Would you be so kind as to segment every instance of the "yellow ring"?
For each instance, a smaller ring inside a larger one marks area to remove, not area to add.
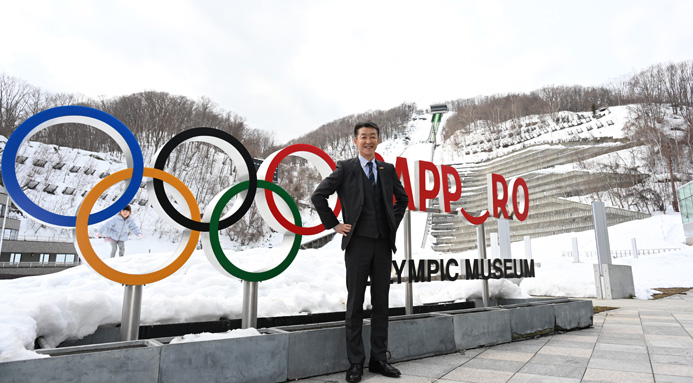
[[[171,275],[183,266],[190,257],[195,249],[200,235],[199,231],[192,231],[187,243],[179,256],[170,264],[158,270],[143,274],[131,274],[118,271],[110,267],[99,258],[91,245],[88,234],[88,220],[90,212],[98,198],[110,187],[118,182],[131,178],[134,169],[128,168],[117,172],[105,178],[95,185],[93,189],[87,193],[80,207],[76,216],[75,238],[78,249],[85,260],[97,273],[110,280],[119,283],[129,285],[140,285],[149,284],[163,279]],[[143,176],[159,179],[171,185],[181,193],[191,210],[191,219],[201,221],[198,204],[194,196],[184,183],[171,174],[158,169],[145,167]]]

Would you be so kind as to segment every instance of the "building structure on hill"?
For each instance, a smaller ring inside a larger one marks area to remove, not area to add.
[[[522,240],[523,236],[540,237],[594,229],[591,205],[570,199],[574,196],[583,196],[618,188],[629,188],[642,182],[647,175],[626,171],[619,173],[592,172],[588,170],[567,170],[557,167],[585,161],[609,153],[631,148],[634,144],[625,140],[611,140],[607,146],[604,139],[589,140],[570,143],[534,145],[498,158],[477,163],[451,164],[459,172],[462,183],[462,197],[451,206],[457,210],[462,207],[468,212],[475,214],[487,209],[487,173],[501,174],[507,179],[522,177],[527,183],[530,193],[529,218],[523,222],[510,221],[511,241]],[[463,251],[476,248],[476,230],[458,215],[432,213],[430,220],[430,235],[434,238],[432,248],[438,251]],[[609,225],[650,217],[646,213],[613,207],[607,207],[607,220]],[[488,235],[495,230],[489,226]]]

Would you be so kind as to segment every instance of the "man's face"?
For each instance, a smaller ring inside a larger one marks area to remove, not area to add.
[[[354,138],[354,144],[358,147],[360,155],[369,160],[371,160],[374,158],[377,146],[380,142],[376,128],[363,127],[358,130],[358,135]]]
[[[122,210],[120,213],[123,218],[127,218],[129,216],[131,212],[127,210]]]

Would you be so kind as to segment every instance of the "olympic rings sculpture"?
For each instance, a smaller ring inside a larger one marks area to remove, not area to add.
[[[298,207],[287,191],[272,182],[273,174],[283,159],[291,155],[300,156],[316,166],[321,176],[327,177],[337,166],[325,152],[314,146],[301,144],[289,146],[270,155],[255,172],[252,158],[246,148],[233,136],[220,130],[209,128],[194,128],[175,135],[156,153],[151,167],[145,167],[142,151],[134,135],[122,122],[105,112],[84,106],[61,106],[40,112],[23,122],[8,139],[3,152],[0,168],[7,193],[19,209],[36,220],[48,225],[73,229],[75,247],[79,255],[100,275],[115,282],[130,285],[149,284],[166,278],[181,268],[191,256],[202,233],[203,252],[211,264],[224,275],[247,281],[263,281],[275,277],[288,268],[295,258],[300,247],[302,235],[313,235],[325,230],[322,224],[311,227],[303,227]],[[29,199],[20,186],[14,165],[21,145],[43,129],[62,123],[77,123],[97,128],[115,140],[125,155],[127,168],[105,177],[86,194],[75,216],[60,215],[44,209]],[[183,228],[182,241],[167,263],[155,271],[142,274],[130,274],[113,269],[97,256],[89,240],[88,226],[105,221],[121,211],[135,196],[145,176],[149,198],[156,212],[171,224]],[[236,165],[236,184],[218,193],[210,202],[201,217],[196,198],[183,182],[163,169],[174,148],[184,143],[194,141],[204,142],[220,148]],[[287,257],[276,266],[254,271],[242,270],[228,258],[221,247],[218,231],[229,227],[240,220],[249,210],[254,200],[262,217],[273,230],[285,234],[281,249],[287,250]],[[92,208],[100,196],[110,187],[125,180],[126,186],[122,196],[101,211],[91,213]],[[222,217],[223,210],[232,198],[238,195],[238,199],[228,213]],[[333,196],[330,201],[337,215],[341,209],[337,197]],[[176,209],[167,197],[172,195],[178,205],[186,209],[183,214]],[[264,189],[264,193],[257,193],[258,188]],[[281,198],[275,201],[274,194]]]

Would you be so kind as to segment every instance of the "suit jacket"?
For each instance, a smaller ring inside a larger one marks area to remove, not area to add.
[[[364,172],[358,158],[355,158],[338,162],[335,171],[322,181],[311,196],[311,200],[325,228],[330,229],[338,225],[339,221],[330,207],[327,200],[329,196],[336,192],[341,203],[344,223],[352,225],[351,231],[342,240],[342,250],[346,249],[355,230],[364,202],[363,179]],[[397,175],[393,165],[385,162],[374,160],[378,173],[377,186],[382,188],[383,204],[386,210],[387,219],[390,229],[390,236],[389,240],[392,250],[396,252],[395,240],[397,228],[408,206],[408,197]],[[392,203],[392,196],[395,196],[395,204]]]

